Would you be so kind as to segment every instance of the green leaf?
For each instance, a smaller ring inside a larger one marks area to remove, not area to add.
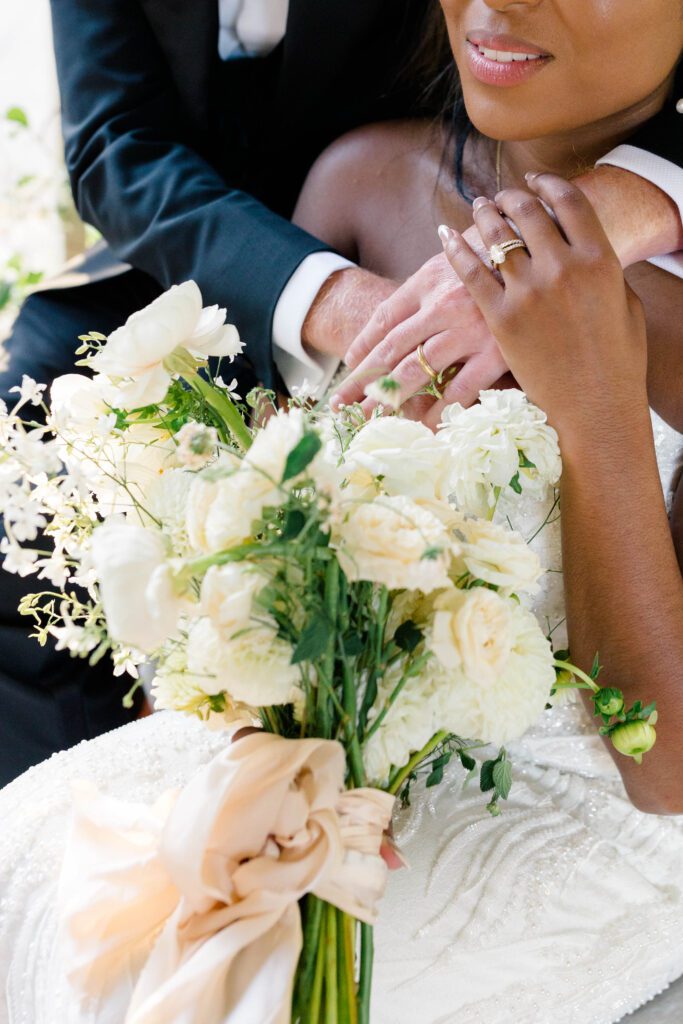
[[[518,452],[519,462],[519,466],[526,469],[531,468],[537,468],[535,464],[528,459],[526,455],[523,451],[519,450]]]
[[[443,766],[439,765],[432,770],[426,780],[425,787],[432,787],[439,784],[442,780],[444,771]]]
[[[31,286],[38,284],[42,280],[44,276],[42,271],[29,271],[25,276],[24,280],[26,285]]]
[[[473,758],[464,751],[459,751],[459,756],[462,766],[468,771],[472,771],[476,766],[476,762],[474,758]]]
[[[343,645],[346,656],[351,657],[357,657],[363,649],[364,645],[363,641],[358,634],[350,634],[343,638]]]
[[[412,653],[416,648],[423,638],[423,633],[412,620],[408,620],[399,626],[394,635],[394,640],[398,647],[405,652]]]
[[[28,118],[25,112],[22,108],[16,106],[11,108],[7,111],[5,116],[8,121],[16,123],[28,129],[29,123]]]
[[[9,282],[5,281],[0,281],[0,311],[10,302],[12,292],[12,288]]]
[[[520,481],[519,472],[517,472],[512,478],[509,482],[509,485],[514,492],[518,494],[522,494],[522,487]]]
[[[286,513],[281,535],[281,539],[286,541],[294,539],[300,534],[304,527],[306,522],[306,515],[299,509],[289,509]]]
[[[506,759],[496,761],[492,770],[492,777],[498,795],[503,799],[507,799],[512,785],[512,770],[510,762]]]
[[[322,447],[322,440],[317,433],[311,431],[305,433],[301,439],[288,455],[281,482],[284,483],[301,474],[306,467],[310,464]]]
[[[494,768],[497,763],[497,760],[488,760],[484,762],[483,761],[480,772],[480,788],[482,792],[486,792],[495,788],[495,782],[493,772]]]
[[[292,656],[292,664],[297,664],[303,661],[313,661],[322,656],[326,651],[331,634],[329,622],[325,616],[319,613],[314,613],[307,623],[302,632]]]

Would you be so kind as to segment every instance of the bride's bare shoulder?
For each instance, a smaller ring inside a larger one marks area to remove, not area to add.
[[[369,125],[352,131],[336,140],[318,157],[305,182],[293,217],[295,222],[353,259],[358,259],[369,223],[373,224],[373,233],[384,216],[396,224],[409,195],[412,207],[424,188],[429,192],[435,187],[444,150],[444,133],[440,125],[424,120],[403,120]]]

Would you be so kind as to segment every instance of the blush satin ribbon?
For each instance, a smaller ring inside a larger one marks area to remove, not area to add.
[[[61,958],[81,1014],[72,1019],[95,1024],[113,1021],[144,1024],[289,1024],[293,981],[303,940],[298,900],[311,892],[365,923],[374,923],[388,873],[379,849],[393,809],[394,797],[374,788],[344,791],[345,756],[340,743],[319,739],[292,740],[260,732],[234,742],[198,772],[182,790],[165,794],[152,806],[129,803],[101,794],[91,783],[74,783],[74,810],[59,887]]]

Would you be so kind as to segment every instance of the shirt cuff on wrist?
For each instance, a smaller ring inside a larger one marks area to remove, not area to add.
[[[292,394],[303,388],[317,399],[325,392],[340,362],[336,356],[319,353],[303,344],[301,336],[304,321],[317,295],[327,279],[337,271],[356,266],[352,262],[333,252],[323,251],[310,254],[301,263],[290,278],[280,296],[274,312],[272,332],[273,358],[287,390]]]

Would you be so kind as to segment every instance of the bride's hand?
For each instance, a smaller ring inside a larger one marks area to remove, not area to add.
[[[425,356],[434,370],[441,371],[457,363],[462,365],[459,375],[443,390],[447,401],[471,405],[481,390],[490,387],[507,369],[495,339],[468,292],[455,277],[443,253],[429,260],[389,297],[383,301],[346,353],[345,361],[353,372],[341,385],[332,400],[333,406],[361,401],[367,413],[376,403],[364,398],[365,387],[379,376],[389,374],[400,384],[404,401],[427,386],[429,379],[419,361],[416,350],[420,343],[424,344]],[[485,257],[485,251],[475,225],[464,233],[470,244]]]
[[[626,409],[634,399],[641,403],[646,394],[647,354],[645,321],[640,301],[625,282],[621,266],[590,203],[578,188],[555,175],[543,174],[529,178],[530,191],[515,189],[501,192],[494,203],[485,199],[475,201],[475,221],[486,247],[516,238],[502,214],[514,221],[529,250],[513,249],[500,267],[502,282],[476,255],[461,234],[451,229],[442,233],[446,257],[482,313],[517,381],[531,400],[545,410],[557,429],[568,429]],[[441,411],[441,402],[429,414],[430,426],[437,424]],[[543,207],[540,198],[553,210],[557,224]]]

